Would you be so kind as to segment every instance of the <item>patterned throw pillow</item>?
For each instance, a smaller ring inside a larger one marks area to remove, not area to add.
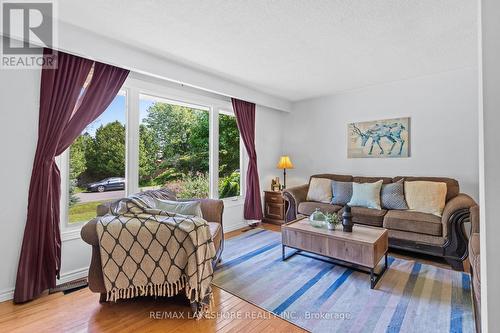
[[[332,193],[331,180],[324,178],[312,178],[310,181],[307,197],[307,201],[313,201],[325,203],[330,203],[332,198]]]
[[[381,210],[380,201],[380,194],[383,180],[380,180],[374,183],[359,183],[353,182],[353,193],[351,198],[348,204],[350,206],[356,206],[369,208]]]
[[[332,181],[332,189],[333,197],[331,203],[331,204],[336,205],[341,205],[343,206],[347,204],[350,200],[352,196],[353,187],[352,182],[351,182]]]
[[[403,210],[407,210],[408,206],[405,199],[404,192],[404,179],[401,179],[395,183],[385,184],[382,185],[381,194],[381,205],[384,209]]]

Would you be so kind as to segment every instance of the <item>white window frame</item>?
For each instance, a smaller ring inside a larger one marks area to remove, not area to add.
[[[245,148],[240,134],[239,144],[240,158],[239,165],[240,163],[240,195],[236,196],[224,198],[222,199],[228,202],[240,202],[244,199],[246,175],[247,156]],[[219,122],[218,115],[223,114],[235,117],[234,111],[232,109],[222,108],[217,109],[217,135],[216,139],[217,155],[217,198],[218,196],[218,175],[219,177],[218,168],[218,162],[219,150],[218,152],[219,144],[219,126],[218,128]]]

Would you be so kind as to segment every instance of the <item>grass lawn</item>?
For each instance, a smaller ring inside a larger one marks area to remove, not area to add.
[[[96,216],[96,207],[103,203],[107,201],[105,200],[103,201],[97,201],[82,203],[78,203],[73,206],[69,209],[69,223],[87,222]]]

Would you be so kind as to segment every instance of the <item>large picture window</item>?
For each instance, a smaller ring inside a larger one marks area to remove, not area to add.
[[[87,221],[95,217],[96,208],[99,204],[125,196],[125,156],[126,128],[125,124],[126,116],[126,92],[120,92],[103,114],[85,128],[81,135],[77,138],[69,148],[68,201],[68,223],[72,224]]]
[[[72,225],[88,221],[96,216],[96,207],[100,204],[118,199],[139,191],[165,187],[175,192],[178,198],[231,198],[236,201],[243,193],[241,171],[242,153],[238,128],[229,102],[191,95],[173,98],[168,89],[157,88],[165,93],[153,93],[148,90],[142,91],[141,84],[128,84],[121,91],[102,115],[87,127],[64,154],[62,171],[64,191],[62,206],[65,223]]]
[[[176,192],[179,198],[209,198],[209,108],[178,103],[141,94],[140,99],[139,154],[139,185],[141,190],[160,187],[166,187]]]

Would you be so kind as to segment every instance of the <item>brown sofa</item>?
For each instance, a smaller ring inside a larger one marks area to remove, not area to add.
[[[92,246],[92,254],[88,277],[88,282],[90,290],[101,295],[100,302],[105,301],[106,297],[106,291],[104,285],[98,238],[96,228],[96,223],[99,216],[103,216],[109,212],[109,208],[112,203],[108,203],[97,207],[97,217],[93,219],[84,225],[81,230],[81,236],[84,241]],[[208,199],[189,199],[196,200],[201,202],[201,208],[204,219],[208,221],[209,227],[216,250],[216,256],[213,262],[214,267],[220,260],[224,245],[224,240],[222,222],[224,204],[222,200]],[[155,197],[162,198],[163,190],[157,190]],[[170,192],[168,197],[164,199],[173,199]]]
[[[469,257],[471,280],[473,298],[474,308],[476,327],[476,332],[481,332],[481,327],[480,323],[481,319],[481,311],[480,307],[481,303],[480,286],[481,286],[480,279],[480,243],[479,214],[479,206],[475,206],[471,208],[470,221],[471,219],[471,232],[469,240]]]
[[[347,175],[327,174],[318,174],[310,177],[325,178],[338,181],[347,182],[351,181],[360,183],[373,182],[381,180],[385,183],[395,182],[403,178],[407,181],[414,181],[421,180],[447,183],[446,205],[441,218],[431,214],[410,211],[392,210],[379,210],[360,207],[352,207],[353,222],[361,224],[386,228],[389,232],[389,245],[393,248],[398,248],[443,257],[454,269],[463,270],[463,260],[468,256],[467,245],[467,237],[464,230],[464,222],[469,220],[470,208],[476,205],[473,199],[466,194],[460,193],[458,180],[449,178],[427,177],[363,177]],[[298,186],[284,190],[284,196],[289,205],[286,215],[286,220],[291,221],[299,215],[309,215],[317,208],[324,212],[343,213],[343,207],[326,203],[306,201],[309,184]]]

